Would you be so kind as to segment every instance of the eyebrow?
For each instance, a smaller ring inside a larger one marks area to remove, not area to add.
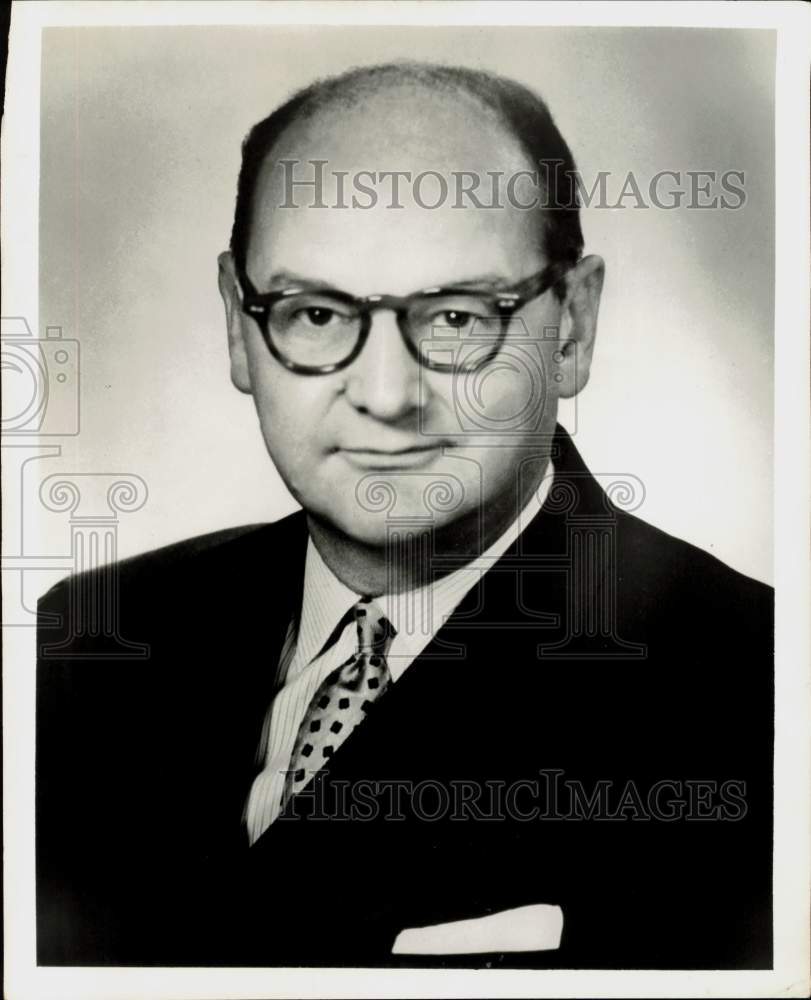
[[[335,291],[344,291],[328,281],[313,277],[309,277],[284,269],[272,273],[268,279],[268,284],[272,290],[281,286],[295,285],[307,288],[316,288]],[[489,288],[501,285],[506,286],[511,283],[510,279],[501,274],[489,272],[484,274],[457,279],[428,286],[416,290],[417,292],[426,290],[430,288],[445,288],[452,289],[485,286]]]

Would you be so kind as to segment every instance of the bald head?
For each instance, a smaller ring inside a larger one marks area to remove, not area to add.
[[[373,149],[377,164],[387,157],[391,162],[385,169],[396,170],[405,162],[409,169],[489,171],[538,170],[543,163],[544,209],[534,213],[532,221],[546,259],[570,265],[579,259],[583,244],[574,178],[575,163],[544,102],[527,88],[497,75],[471,69],[408,62],[365,67],[317,82],[296,94],[251,130],[244,144],[231,245],[237,271],[245,269],[259,186],[267,190],[267,176],[283,158],[317,158],[318,149],[329,150],[330,171],[358,170]]]

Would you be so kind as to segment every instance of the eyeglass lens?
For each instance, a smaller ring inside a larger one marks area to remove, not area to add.
[[[284,297],[274,304],[269,313],[268,331],[280,353],[292,363],[312,367],[339,364],[351,355],[364,328],[363,312],[353,305],[332,297],[328,293],[307,291]],[[466,367],[498,338],[502,320],[495,316],[491,299],[471,293],[453,293],[448,295],[426,297],[411,303],[402,322],[403,331],[427,365]]]

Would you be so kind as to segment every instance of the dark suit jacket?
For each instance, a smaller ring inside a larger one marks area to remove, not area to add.
[[[41,601],[37,766],[38,957],[40,964],[513,966],[587,968],[769,968],[771,961],[772,735],[772,595],[769,589],[613,506],[561,428],[555,446],[556,481],[544,509],[337,753],[318,792],[291,808],[250,848],[241,821],[282,641],[300,605],[307,531],[302,513],[274,524],[230,530],[181,543],[58,583]],[[560,950],[425,959],[390,955],[400,929],[474,917],[530,903],[557,903],[565,916]],[[86,602],[117,593],[117,633],[93,628]],[[132,642],[148,644],[148,657],[126,658]]]

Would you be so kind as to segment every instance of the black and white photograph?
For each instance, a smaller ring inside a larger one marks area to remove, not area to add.
[[[808,988],[809,788],[808,9],[799,4],[597,4],[19,3],[12,4],[3,135],[3,569],[6,948],[7,996],[804,996]]]

